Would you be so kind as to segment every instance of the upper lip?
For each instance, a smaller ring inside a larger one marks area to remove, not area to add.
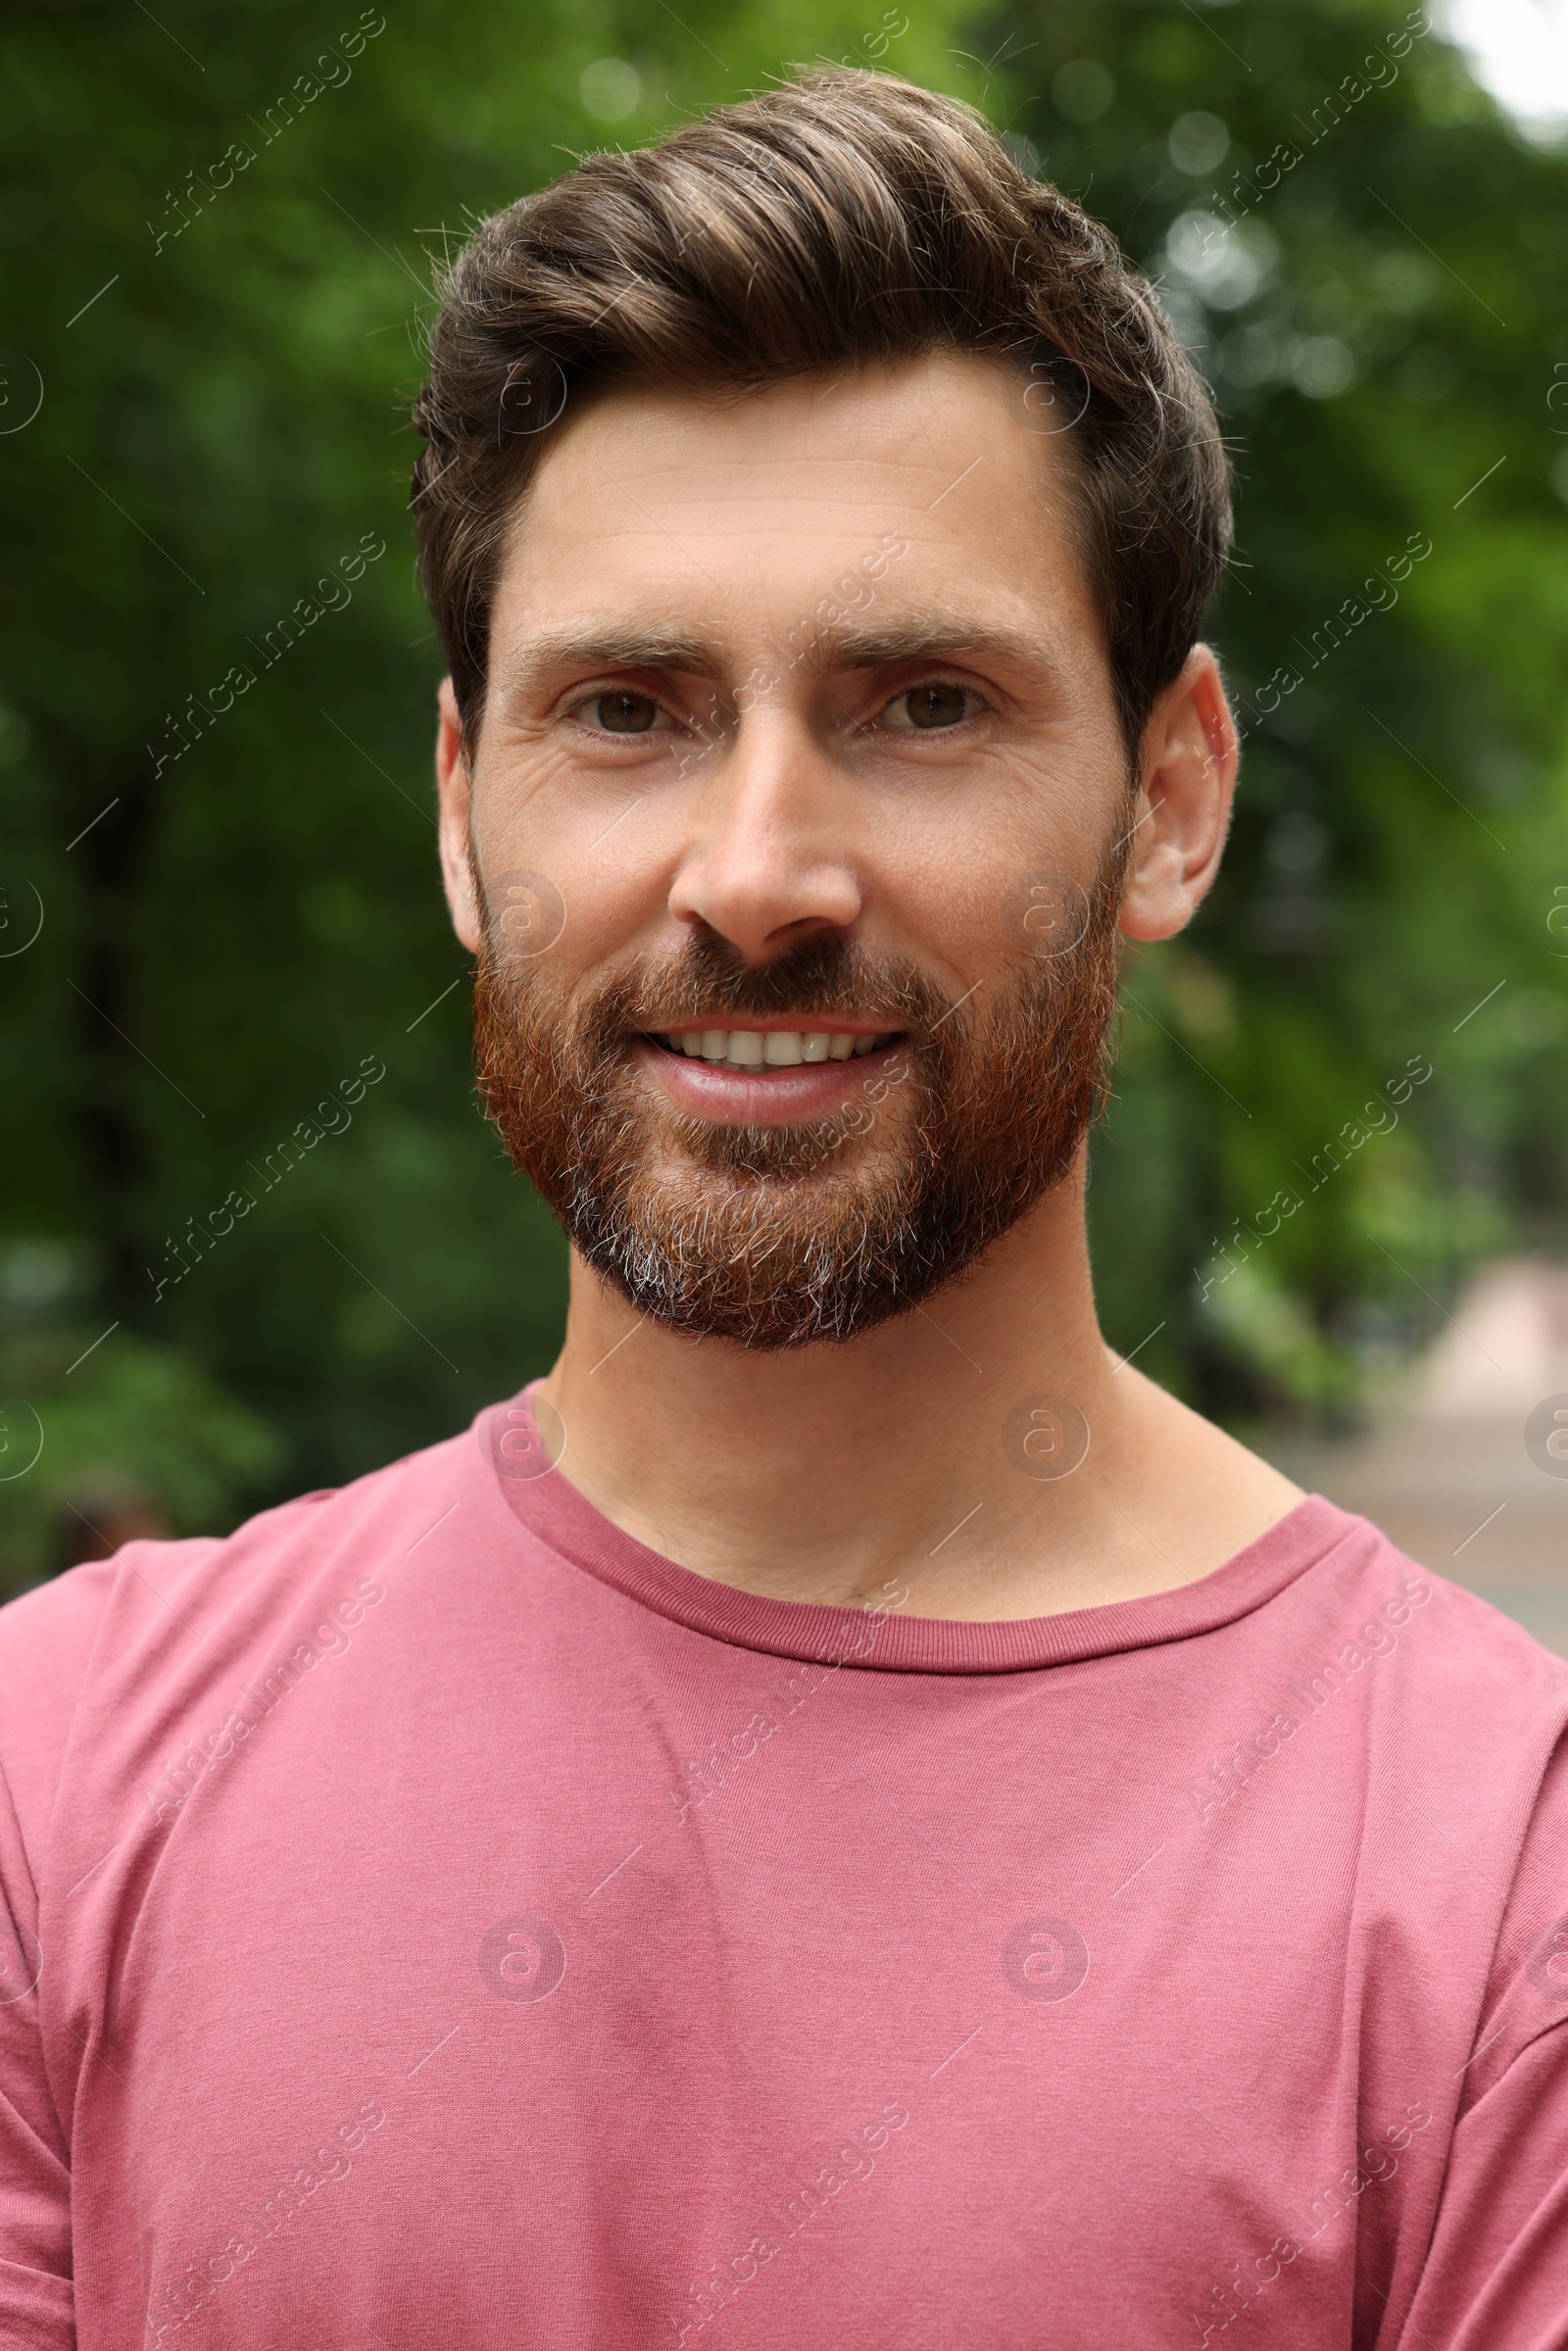
[[[645,1023],[641,1034],[655,1035],[702,1030],[769,1033],[879,1035],[895,1033],[895,1023],[813,1012],[761,1017],[717,1012]]]

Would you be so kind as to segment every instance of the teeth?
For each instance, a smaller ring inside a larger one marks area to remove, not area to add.
[[[825,1031],[805,1032],[710,1029],[661,1033],[661,1041],[674,1053],[749,1071],[764,1067],[791,1067],[806,1063],[839,1061],[874,1051],[886,1038]]]

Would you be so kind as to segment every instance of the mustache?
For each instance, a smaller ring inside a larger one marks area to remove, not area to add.
[[[930,1037],[956,1009],[956,1003],[912,959],[873,953],[839,933],[828,933],[784,949],[766,964],[751,964],[730,942],[714,935],[694,935],[678,959],[640,960],[605,984],[585,1021],[584,1042],[602,1050],[622,1042],[628,1031],[655,1032],[730,1014],[761,1018],[786,1014],[826,1027],[836,1015],[874,1020],[881,1029],[908,1031],[915,1039]]]

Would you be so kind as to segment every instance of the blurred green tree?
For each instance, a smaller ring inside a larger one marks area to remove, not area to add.
[[[1097,1276],[1108,1335],[1130,1348],[1163,1322],[1140,1362],[1227,1419],[1290,1403],[1351,1409],[1379,1353],[1403,1350],[1433,1327],[1455,1278],[1478,1254],[1510,1246],[1559,1249],[1568,1170],[1568,967],[1545,925],[1554,876],[1567,881],[1564,660],[1568,652],[1568,148],[1534,146],[1504,118],[1420,10],[1365,0],[1053,0],[991,19],[989,106],[1030,167],[1089,204],[1151,274],[1215,391],[1236,458],[1239,524],[1235,563],[1212,619],[1247,736],[1235,830],[1220,882],[1189,934],[1129,962],[1118,1098],[1097,1148],[1092,1198]],[[1433,1073],[1392,1105],[1387,1086],[1414,1059]]]

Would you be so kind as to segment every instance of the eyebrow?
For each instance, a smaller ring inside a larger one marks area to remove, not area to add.
[[[888,667],[913,660],[966,657],[997,661],[1009,665],[1054,667],[1040,639],[1014,631],[998,629],[956,610],[936,608],[880,621],[849,619],[839,624],[825,625],[809,636],[803,657],[818,669]]]
[[[1039,637],[993,627],[956,608],[936,607],[880,620],[850,617],[828,624],[807,614],[776,649],[781,673],[804,661],[815,672],[889,667],[918,660],[981,660],[1055,673],[1055,665]],[[654,628],[590,625],[584,629],[542,634],[513,652],[500,663],[497,685],[503,695],[524,692],[560,671],[606,669],[654,669],[721,680],[729,665],[712,643],[684,633]]]
[[[715,678],[723,666],[713,647],[681,633],[643,628],[619,630],[612,627],[591,627],[585,630],[543,634],[508,655],[499,665],[497,684],[502,694],[520,692],[561,670],[626,669],[662,669]]]

